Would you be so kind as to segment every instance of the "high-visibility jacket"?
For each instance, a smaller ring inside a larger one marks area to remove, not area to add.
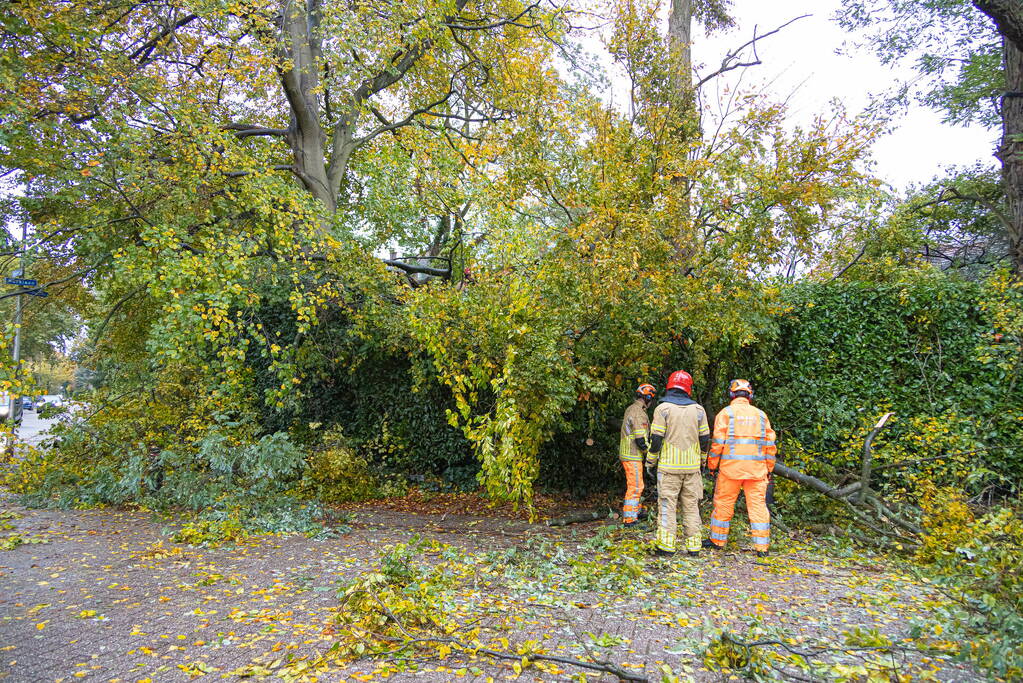
[[[710,470],[720,469],[720,474],[731,479],[764,479],[775,467],[777,449],[775,432],[772,428],[766,413],[750,404],[746,397],[738,397],[716,415],[711,450],[707,465]]]
[[[647,459],[648,464],[657,463],[660,471],[671,472],[698,472],[701,466],[702,452],[700,445],[700,436],[707,438],[710,432],[705,410],[702,406],[688,398],[679,399],[669,396],[655,408],[651,432],[653,437],[662,436],[663,440],[660,450],[656,454],[652,449]]]
[[[645,444],[649,445],[649,420],[643,400],[637,399],[626,409],[623,419],[620,435],[619,457],[623,461],[642,461],[643,455],[635,440],[642,438]]]

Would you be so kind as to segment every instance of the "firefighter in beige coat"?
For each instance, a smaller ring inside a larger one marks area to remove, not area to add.
[[[619,457],[625,471],[627,487],[623,507],[623,524],[627,527],[632,527],[638,524],[638,516],[640,512],[640,502],[644,487],[643,476],[643,460],[648,448],[649,438],[649,419],[646,412],[656,395],[656,389],[651,384],[640,384],[635,393],[635,401],[626,409],[620,433],[619,450]]]
[[[658,523],[655,552],[660,555],[674,555],[676,548],[677,522],[677,504],[681,497],[686,550],[692,556],[699,555],[702,525],[698,506],[703,496],[703,483],[700,470],[703,454],[710,445],[710,429],[704,408],[690,398],[692,387],[692,378],[686,371],[677,371],[670,376],[665,397],[655,410],[651,431],[651,442],[647,459],[647,469],[657,468],[658,502]]]

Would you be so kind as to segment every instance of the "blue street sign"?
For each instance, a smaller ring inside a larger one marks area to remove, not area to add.
[[[12,285],[17,285],[29,287],[36,287],[38,284],[37,280],[17,277],[5,277],[5,283]]]
[[[28,290],[24,290],[20,293],[40,297],[48,297],[48,293],[44,290],[40,289],[32,289]]]

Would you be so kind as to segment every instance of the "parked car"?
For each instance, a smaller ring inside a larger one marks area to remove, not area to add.
[[[24,396],[20,398],[23,411],[30,411],[35,410],[36,405],[35,401],[32,397],[28,396]]]
[[[62,407],[64,404],[64,400],[62,396],[58,395],[43,395],[38,398],[36,403],[37,409],[41,409],[45,406]]]

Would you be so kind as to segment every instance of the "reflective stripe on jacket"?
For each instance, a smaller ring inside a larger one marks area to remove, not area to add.
[[[732,479],[763,479],[774,469],[777,450],[776,437],[766,413],[750,404],[748,398],[738,397],[727,407],[717,414],[708,466],[712,470],[719,468],[722,475]]]
[[[684,405],[666,402],[661,402],[654,411],[654,418],[651,428],[652,435],[663,435],[663,444],[658,454],[651,453],[647,462],[658,464],[659,469],[668,472],[692,472],[700,470],[702,452],[700,448],[699,435],[709,435],[710,431],[705,411],[702,406],[694,402]]]
[[[637,399],[625,411],[620,435],[619,456],[622,461],[642,461],[643,455],[635,444],[635,439],[642,438],[649,444],[649,420],[644,403],[641,399]]]

